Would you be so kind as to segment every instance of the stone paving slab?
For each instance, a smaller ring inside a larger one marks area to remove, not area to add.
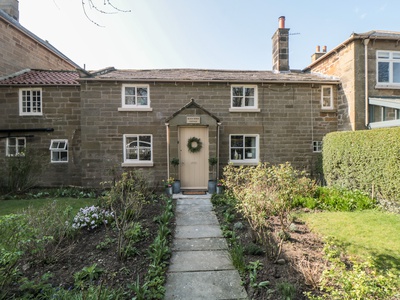
[[[199,239],[176,239],[173,241],[172,248],[173,251],[189,251],[210,250],[224,250],[228,249],[228,246],[226,241],[225,238],[203,238]]]
[[[177,226],[175,232],[175,238],[177,239],[190,238],[207,238],[214,237],[218,238],[222,237],[222,232],[219,226],[220,225],[202,225],[198,224],[200,225],[186,226]]]
[[[230,270],[234,269],[231,261],[228,252],[224,250],[218,251],[176,251],[172,253],[171,262],[168,272],[176,272],[199,271],[226,270]]]
[[[209,212],[177,212],[175,216],[176,216],[176,225],[178,226],[201,225],[220,225],[216,216],[213,212],[207,211]]]
[[[242,300],[247,299],[247,294],[241,283],[237,270],[225,270],[227,271],[207,272],[193,272],[171,273],[167,274],[166,293],[164,299],[167,300],[198,300],[202,299],[211,300],[230,300],[228,299]]]

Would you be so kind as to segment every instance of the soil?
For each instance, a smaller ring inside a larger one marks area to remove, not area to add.
[[[277,299],[292,299],[301,300],[308,298],[303,294],[310,291],[312,295],[319,295],[318,286],[319,279],[326,266],[326,261],[324,260],[322,251],[323,247],[322,239],[308,229],[305,223],[299,220],[294,220],[291,226],[290,237],[282,243],[281,252],[277,250],[279,245],[277,236],[282,229],[278,217],[270,217],[268,220],[270,232],[274,238],[274,255],[267,255],[272,252],[270,248],[257,244],[255,236],[248,223],[240,214],[236,214],[235,219],[230,222],[230,230],[234,231],[239,243],[246,248],[250,245],[257,245],[259,249],[265,250],[260,254],[254,255],[245,250],[245,258],[246,267],[251,262],[259,261],[263,267],[257,272],[256,283],[267,281],[270,282],[264,287],[252,288],[250,284],[249,271],[245,276],[245,285],[249,298],[254,300]],[[283,293],[280,289],[287,283],[295,288],[294,295],[290,298],[283,298]],[[216,210],[221,225],[223,222],[223,211],[217,207]],[[234,224],[241,223],[240,227]],[[279,252],[279,256],[275,254]]]
[[[137,254],[123,261],[119,260],[116,253],[116,242],[112,243],[108,246],[98,250],[98,245],[108,238],[116,239],[116,233],[109,227],[101,227],[91,231],[82,230],[73,243],[66,243],[60,246],[53,256],[47,258],[47,262],[35,263],[29,258],[21,264],[20,268],[22,275],[33,281],[38,282],[42,275],[50,271],[53,275],[49,281],[53,287],[62,287],[69,290],[74,287],[74,274],[84,268],[96,264],[104,271],[94,283],[113,288],[122,288],[126,293],[126,298],[131,299],[135,294],[126,286],[135,282],[138,278],[143,285],[149,262],[146,253],[157,232],[158,225],[153,219],[163,211],[162,203],[156,202],[144,207],[140,222],[143,229],[148,231],[146,238],[136,244]],[[260,261],[264,267],[258,271],[256,282],[268,281],[266,288],[251,288],[248,273],[244,281],[250,299],[281,299],[281,293],[278,286],[283,283],[289,283],[296,288],[295,295],[292,299],[300,300],[305,299],[304,292],[311,291],[316,295],[317,291],[316,284],[325,266],[325,262],[322,257],[322,249],[323,245],[320,239],[308,229],[306,225],[299,221],[294,221],[289,239],[282,244],[282,250],[278,258],[272,259],[265,252],[257,255],[246,253],[245,258],[246,266],[251,262]],[[246,221],[237,213],[234,220],[230,224],[231,229],[236,231],[236,235],[242,245],[255,245],[254,235]],[[269,219],[271,232],[276,236],[281,229],[278,220],[274,218]],[[222,212],[217,209],[217,214],[222,225]],[[234,229],[234,224],[242,223],[241,229]]]
[[[118,259],[116,243],[115,241],[107,247],[98,248],[99,244],[109,238],[116,240],[116,232],[109,227],[101,227],[91,230],[82,229],[77,238],[71,243],[65,243],[59,247],[52,257],[49,257],[47,262],[37,263],[33,263],[30,258],[21,264],[22,275],[33,281],[37,282],[43,275],[50,271],[53,275],[48,282],[54,287],[62,287],[67,290],[74,287],[74,274],[80,271],[85,267],[91,266],[95,264],[103,270],[99,278],[97,278],[94,284],[115,288],[122,288],[126,293],[126,299],[132,299],[134,293],[127,286],[127,284],[133,284],[139,278],[141,284],[143,284],[149,262],[147,255],[147,250],[157,234],[158,224],[154,221],[154,217],[160,215],[164,209],[162,202],[156,202],[144,206],[141,216],[139,220],[143,229],[147,231],[147,236],[141,241],[135,244],[136,249],[136,254],[125,260]]]

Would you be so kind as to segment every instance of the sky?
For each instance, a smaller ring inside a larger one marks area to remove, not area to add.
[[[60,51],[83,68],[90,70],[97,70],[108,67],[114,67],[118,69],[144,69],[187,68],[241,70],[272,70],[272,46],[271,39],[278,26],[279,16],[286,16],[286,28],[290,28],[289,53],[289,64],[291,69],[303,69],[311,63],[311,56],[315,51],[317,45],[326,46],[329,51],[350,37],[352,33],[363,33],[372,30],[400,31],[400,1],[396,0],[367,1],[363,0],[338,0],[334,1],[312,0],[91,0],[98,8],[110,13],[100,13],[86,4],[86,17],[81,0],[19,0],[19,20],[22,25],[41,38],[48,41]],[[121,11],[116,10],[108,5],[109,1]],[[90,0],[82,0],[87,4]]]

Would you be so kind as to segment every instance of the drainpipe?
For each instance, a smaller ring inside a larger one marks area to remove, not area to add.
[[[365,125],[367,129],[369,125],[369,94],[368,89],[369,91],[368,78],[368,47],[367,47],[370,40],[371,39],[364,39],[363,44],[364,42],[365,58]]]
[[[170,157],[170,144],[169,127],[169,123],[165,123],[166,128],[167,144],[167,178],[171,177],[170,176],[170,169],[169,165]]]
[[[220,148],[219,143],[220,145],[220,129],[221,123],[217,123],[217,146],[216,144],[217,148],[217,166],[216,175],[217,181],[219,178],[219,173],[220,157],[219,159],[220,155],[219,154]]]

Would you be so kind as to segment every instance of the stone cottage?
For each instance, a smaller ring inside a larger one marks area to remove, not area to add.
[[[138,70],[118,70],[111,68],[91,72],[77,68],[73,71],[63,65],[58,68],[26,65],[28,69],[15,73],[10,73],[0,79],[0,101],[4,109],[0,124],[1,143],[0,152],[0,163],[8,157],[24,155],[26,149],[34,149],[46,156],[49,164],[40,179],[41,185],[49,186],[72,185],[95,187],[123,171],[141,170],[155,186],[160,186],[162,181],[171,176],[181,180],[181,188],[188,190],[207,190],[209,179],[220,178],[222,167],[229,163],[236,165],[255,165],[262,161],[274,164],[290,162],[297,168],[314,172],[317,157],[322,148],[322,139],[329,132],[340,130],[354,130],[363,128],[359,120],[363,115],[359,111],[359,94],[353,99],[352,88],[359,88],[359,70],[353,70],[353,77],[338,67],[328,68],[334,64],[340,66],[347,61],[337,59],[342,48],[328,52],[316,53],[314,61],[305,70],[291,70],[289,63],[289,30],[285,25],[285,18],[280,16],[277,30],[272,38],[273,71],[242,71],[186,69]],[[368,100],[378,98],[378,94],[369,93]],[[180,162],[176,167],[170,164],[172,160]],[[215,161],[216,165],[209,165],[210,159]],[[370,50],[368,58],[374,56]],[[359,53],[353,53],[357,60]]]

